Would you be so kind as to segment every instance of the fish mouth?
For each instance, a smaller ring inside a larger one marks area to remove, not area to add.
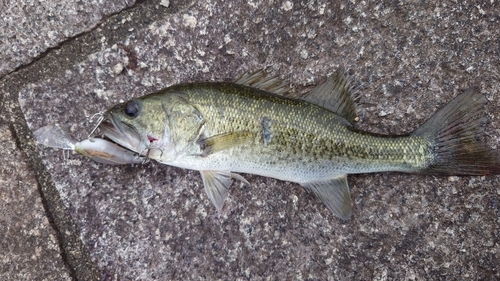
[[[118,131],[110,119],[107,118],[103,120],[100,125],[99,124],[101,130],[103,129],[118,132]]]
[[[112,116],[108,115],[104,119],[99,126],[100,131],[104,134],[105,137],[110,139],[113,142],[123,147],[135,152],[140,153],[143,148],[141,148],[141,140],[140,136],[133,126],[126,123],[120,122],[116,122]]]

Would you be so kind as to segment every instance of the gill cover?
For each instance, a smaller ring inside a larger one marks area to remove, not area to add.
[[[181,94],[172,94],[167,96],[168,98],[164,103],[164,110],[166,113],[167,118],[168,130],[170,133],[170,142],[177,153],[180,154],[188,148],[199,136],[203,125],[205,121],[201,113],[195,106],[191,104],[185,96]]]

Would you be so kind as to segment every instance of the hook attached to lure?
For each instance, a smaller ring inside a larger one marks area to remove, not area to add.
[[[163,154],[163,150],[161,148],[153,147],[148,147],[144,149],[143,149],[140,154],[144,159],[142,163],[143,164],[147,163],[150,158],[149,159],[150,152],[151,150],[156,149],[160,151],[160,158]],[[144,152],[146,151],[146,153],[144,156]]]
[[[99,116],[97,120],[97,122],[96,126],[92,129],[87,138],[89,138],[90,140],[91,137],[99,127],[99,126],[102,122],[104,119],[104,114],[103,112],[99,112],[90,117],[90,119],[91,121],[94,117]]]

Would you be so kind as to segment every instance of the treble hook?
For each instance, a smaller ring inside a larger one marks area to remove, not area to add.
[[[88,138],[92,138],[91,137],[96,130],[97,130],[99,126],[102,122],[104,119],[104,113],[102,112],[98,112],[90,117],[90,121],[91,120],[96,116],[100,116],[99,117],[97,120],[97,124],[92,130],[88,136]]]
[[[154,149],[160,150],[161,154],[160,152],[160,158],[163,154],[163,150],[161,148],[153,147],[148,147],[144,149],[143,149],[140,154],[141,155],[143,155],[143,152],[147,150],[145,157],[142,163],[143,164],[144,164],[150,159],[149,156],[151,150]]]

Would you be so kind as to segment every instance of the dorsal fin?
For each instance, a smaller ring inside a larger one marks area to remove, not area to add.
[[[256,88],[277,94],[283,95],[287,94],[290,90],[289,86],[283,80],[276,76],[271,75],[267,73],[263,70],[259,70],[254,72],[247,72],[242,75],[233,82],[242,85],[244,85]]]
[[[328,78],[324,83],[318,86],[311,91],[300,98],[328,109],[343,117],[350,122],[354,121],[356,117],[356,107],[359,96],[352,83],[350,79],[344,71],[336,71],[333,75]]]

